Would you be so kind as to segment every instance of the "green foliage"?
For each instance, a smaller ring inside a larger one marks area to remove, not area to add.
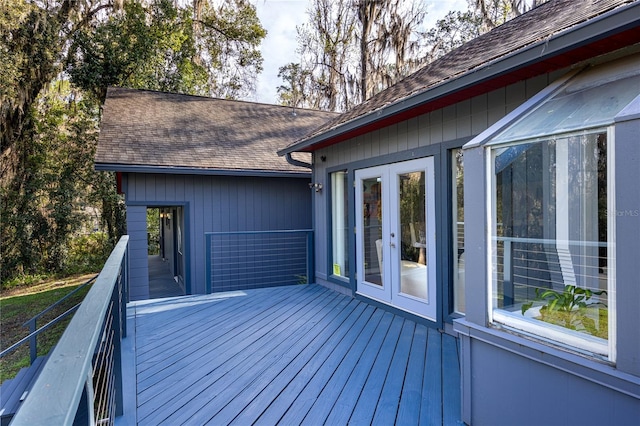
[[[182,7],[169,0],[154,0],[147,5],[137,2],[126,2],[123,12],[111,16],[106,21],[84,29],[76,34],[71,45],[66,68],[73,84],[103,100],[108,86],[114,85],[145,89],[233,98],[246,94],[253,86],[256,74],[261,71],[262,58],[258,47],[266,32],[259,23],[254,6],[242,1],[226,2],[217,8],[206,6],[198,19],[194,20],[193,7]]]
[[[228,0],[216,6],[207,3],[203,9],[201,15],[197,17],[194,28],[198,42],[198,55],[197,62],[201,63],[207,71],[208,79],[208,94],[217,97],[231,99],[236,99],[252,92],[255,88],[256,77],[262,70],[263,59],[258,46],[267,34],[258,19],[255,6],[245,0]]]
[[[159,0],[151,3],[148,9],[138,2],[129,2],[125,4],[123,13],[113,15],[105,22],[78,32],[75,36],[70,48],[71,53],[66,68],[73,84],[82,89],[95,95],[97,99],[104,100],[107,87],[113,85],[167,91],[193,93],[202,93],[206,84],[206,71],[193,62],[195,54],[195,40],[192,29],[191,13],[190,9],[180,9],[169,0]]]
[[[148,255],[156,255],[160,253],[160,210],[157,208],[148,208],[146,216],[148,243]]]
[[[32,286],[32,285],[40,283],[49,278],[49,276],[42,274],[37,274],[33,275],[22,275],[16,276],[3,282],[1,288],[3,290],[7,290],[18,287]]]
[[[66,274],[73,274],[96,273],[100,271],[104,265],[113,247],[106,233],[102,232],[96,232],[91,234],[78,236],[72,239],[68,245],[68,250],[66,258],[66,266],[64,270]]]
[[[113,245],[125,231],[125,211],[122,197],[116,193],[114,174],[93,171],[93,159],[97,140],[101,104],[109,85],[187,93],[236,97],[251,89],[263,61],[257,47],[266,33],[258,21],[254,6],[242,0],[237,0],[214,7],[205,4],[196,17],[191,6],[169,0],[113,2],[102,0],[87,2],[60,0],[45,2],[0,0],[0,59],[6,65],[0,69],[3,84],[0,88],[0,120],[2,139],[2,172],[0,176],[0,280],[4,283],[16,277],[61,274],[68,270],[81,271],[94,268],[106,249]],[[102,228],[109,238],[92,240],[75,239],[87,229],[88,212],[100,211]]]
[[[42,284],[47,290],[29,294],[21,294],[14,296],[0,298],[0,309],[2,313],[2,331],[0,347],[5,348],[27,336],[29,332],[28,327],[22,327],[25,322],[75,289],[78,285],[70,285],[64,282]],[[29,345],[25,344],[0,360],[0,381],[12,378],[21,368],[29,366]],[[38,336],[38,356],[46,355],[57,342],[65,329],[72,316],[68,317]],[[41,326],[52,320],[76,304],[81,302],[91,287],[87,286],[79,291],[53,310],[38,320],[37,326]]]
[[[97,127],[94,117],[95,110],[89,105],[77,100],[68,83],[56,82],[42,95],[30,111],[31,129],[16,147],[20,152],[17,170],[0,190],[3,214],[0,229],[3,243],[1,249],[3,263],[2,280],[18,275],[60,272],[64,266],[66,245],[70,237],[82,225],[84,214],[78,196],[87,191]]]
[[[308,104],[307,99],[307,94],[313,83],[311,71],[302,69],[300,64],[290,63],[279,68],[278,77],[282,79],[286,84],[280,85],[277,89],[280,104],[285,106],[298,107],[303,107]]]
[[[551,289],[542,289],[536,288],[536,300],[546,302],[540,309],[540,320],[561,326],[569,329],[583,332],[607,339],[607,333],[606,308],[606,303],[591,301],[593,296],[605,295],[607,291],[594,291],[571,285],[566,285],[563,291],[559,292]],[[534,302],[532,301],[522,305],[521,310],[522,315],[532,307]],[[598,318],[597,324],[594,317]]]

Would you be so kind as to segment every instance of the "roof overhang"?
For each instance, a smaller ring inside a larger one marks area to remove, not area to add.
[[[529,78],[568,67],[640,42],[640,2],[635,2],[613,10],[563,31],[546,39],[525,47],[467,72],[458,77],[444,81],[433,87],[400,100],[381,109],[365,114],[328,131],[298,142],[278,151],[279,156],[294,152],[311,152],[414,117],[449,106],[456,103]]]
[[[158,166],[136,165],[111,164],[107,163],[95,163],[95,170],[100,171],[111,171],[121,173],[161,174],[199,175],[222,176],[265,177],[310,178],[312,171],[269,171],[263,170],[227,169],[196,168],[173,166]]]

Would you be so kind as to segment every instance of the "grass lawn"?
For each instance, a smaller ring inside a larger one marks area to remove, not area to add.
[[[28,325],[23,327],[23,324],[61,298],[94,276],[94,274],[45,281],[42,283],[25,287],[16,287],[0,292],[0,349],[6,348],[29,334]],[[21,368],[29,366],[29,344],[27,343],[0,360],[0,382],[13,378]],[[69,315],[67,318],[38,336],[38,355],[45,355],[58,340],[73,315]],[[38,320],[37,326],[41,327],[75,305],[81,302],[91,286],[88,286],[58,306]]]

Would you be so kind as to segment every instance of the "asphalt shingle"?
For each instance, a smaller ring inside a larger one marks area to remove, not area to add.
[[[227,100],[168,93],[112,87],[108,90],[103,112],[98,146],[95,159],[96,164],[190,168],[197,169],[291,172],[308,172],[308,169],[293,166],[276,154],[277,149],[308,134],[336,115],[331,113],[249,102]]]

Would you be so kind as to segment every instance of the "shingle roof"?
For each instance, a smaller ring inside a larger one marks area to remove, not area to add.
[[[332,113],[300,109],[293,110],[287,107],[255,103],[123,88],[109,88],[104,106],[98,145],[95,161],[98,168],[101,164],[103,169],[118,170],[118,166],[148,166],[166,168],[232,170],[239,171],[244,170],[266,172],[308,172],[308,169],[294,166],[276,154],[277,148],[302,137],[336,115]]]
[[[304,148],[305,142],[314,139],[314,143],[323,138],[325,133],[330,131],[334,134],[344,125],[368,115],[376,115],[387,107],[396,106],[415,95],[420,94],[465,75],[473,73],[482,68],[491,67],[492,63],[529,46],[544,42],[555,35],[625,4],[634,2],[636,0],[552,0],[472,40],[435,61],[425,66],[393,86],[381,92],[354,108],[328,122],[302,139],[291,144],[279,153],[289,152],[293,146]]]

